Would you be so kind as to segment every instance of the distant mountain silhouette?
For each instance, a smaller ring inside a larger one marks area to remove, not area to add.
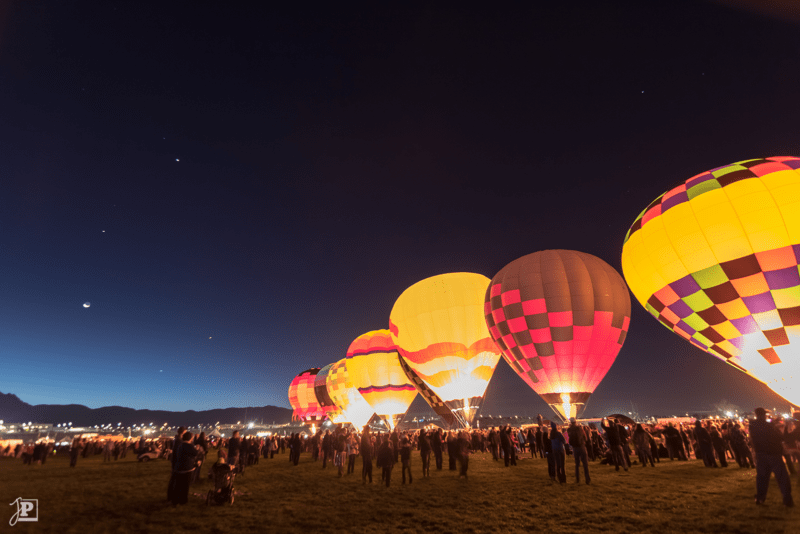
[[[82,405],[73,404],[69,405],[31,405],[22,401],[14,394],[0,392],[0,419],[6,423],[33,422],[58,424],[72,422],[73,426],[89,426],[111,424],[115,426],[120,422],[122,427],[152,423],[159,425],[166,423],[172,426],[190,426],[214,424],[218,421],[223,424],[249,421],[280,424],[290,422],[292,410],[273,406],[217,409],[202,411],[191,410],[182,412],[141,410],[117,406],[111,406],[92,409]]]

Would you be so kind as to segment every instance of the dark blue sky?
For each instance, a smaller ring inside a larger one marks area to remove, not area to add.
[[[378,5],[309,8],[232,7],[214,3],[69,2],[61,3],[15,1],[0,7],[0,244],[0,389],[29,402],[180,410],[270,404],[288,407],[287,387],[295,373],[341,359],[352,339],[369,330],[386,327],[393,302],[405,288],[425,277],[452,271],[475,271],[490,277],[515,258],[545,248],[569,248],[595,254],[619,269],[622,239],[639,212],[668,187],[701,171],[745,158],[800,154],[797,137],[800,39],[796,23],[699,2],[574,2],[553,7]],[[618,359],[592,399],[587,414],[636,405],[643,414],[705,409],[724,398],[745,408],[780,402],[764,387],[669,333],[635,303],[630,333]],[[486,413],[534,413],[548,409],[502,361],[487,394]]]

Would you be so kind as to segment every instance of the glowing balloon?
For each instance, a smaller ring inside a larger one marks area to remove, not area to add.
[[[622,254],[623,273],[632,292],[643,306],[666,327],[695,345],[765,383],[777,393],[796,405],[800,404],[800,274],[800,172],[800,158],[772,157],[743,161],[698,174],[660,196],[639,215],[626,236]]]
[[[327,379],[333,364],[330,364],[320,369],[316,376],[314,385],[315,393],[318,403],[331,421],[335,421],[340,418],[341,412],[332,399],[327,389]]]
[[[484,312],[489,331],[509,364],[564,420],[579,415],[592,393],[611,367],[625,339],[630,322],[631,304],[627,288],[621,276],[603,260],[585,253],[567,250],[547,250],[527,255],[508,264],[493,278],[486,292]]]
[[[85,308],[89,308],[91,304],[87,301],[88,302],[83,303],[83,307]]]
[[[352,342],[347,352],[347,369],[356,388],[379,416],[380,416],[392,430],[407,411],[417,394],[417,390],[409,380],[400,364],[397,349],[388,330],[377,330],[361,335]]]
[[[483,315],[483,298],[490,279],[477,273],[451,273],[436,276],[420,281],[405,290],[396,301],[390,315],[390,330],[404,363],[413,373],[408,376],[428,401],[443,402],[454,418],[457,426],[470,426],[483,402],[486,389],[500,357],[500,351],[490,337]],[[432,404],[432,408],[439,413],[444,407]],[[425,388],[434,393],[435,398],[426,393]]]
[[[346,358],[334,363],[329,371],[326,383],[328,394],[341,412],[332,419],[335,423],[352,423],[359,431],[375,415],[375,411],[360,394],[354,385],[347,369]]]
[[[320,369],[313,368],[301,373],[293,379],[288,391],[289,400],[293,409],[292,420],[296,420],[310,422],[320,420],[325,417],[325,412],[319,404],[316,397],[315,390],[315,378]]]

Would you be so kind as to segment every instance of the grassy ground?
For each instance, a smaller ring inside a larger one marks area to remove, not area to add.
[[[239,494],[233,506],[206,507],[204,497],[212,483],[205,480],[192,488],[189,505],[176,508],[165,502],[170,465],[164,459],[143,464],[130,458],[103,465],[99,457],[79,460],[78,468],[69,469],[67,457],[50,458],[45,466],[24,466],[20,460],[0,458],[0,499],[9,504],[18,497],[39,499],[39,522],[8,524],[15,508],[0,506],[0,532],[56,532],[60,533],[127,532],[171,532],[190,530],[198,532],[366,532],[370,531],[447,532],[636,532],[800,533],[800,509],[784,509],[774,479],[765,506],[754,506],[755,472],[733,466],[726,469],[705,469],[700,462],[662,462],[653,469],[634,465],[628,474],[597,464],[591,465],[592,485],[576,485],[571,475],[566,486],[549,482],[545,460],[520,459],[518,467],[506,469],[487,454],[472,455],[468,480],[460,480],[455,472],[443,470],[423,480],[418,456],[412,460],[414,484],[403,486],[400,482],[400,468],[395,466],[391,488],[379,485],[380,472],[374,467],[375,484],[363,486],[360,477],[360,457],[357,461],[357,473],[340,479],[330,465],[325,471],[305,453],[298,467],[288,464],[288,453],[249,468],[234,484]],[[800,489],[793,477],[794,498],[800,506]]]

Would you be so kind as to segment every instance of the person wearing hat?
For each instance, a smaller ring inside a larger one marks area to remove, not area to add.
[[[590,484],[590,478],[588,466],[588,454],[586,446],[587,441],[585,432],[581,425],[578,425],[575,417],[569,417],[570,424],[567,430],[569,441],[569,445],[572,447],[575,464],[575,469],[576,483],[580,484],[580,464],[583,463],[585,480],[586,484]]]
[[[752,444],[756,454],[756,485],[757,491],[754,502],[758,505],[764,504],[769,484],[771,474],[774,473],[783,498],[783,504],[788,507],[793,507],[793,502],[789,475],[783,459],[783,448],[781,432],[771,423],[767,421],[767,411],[760,407],[754,410],[756,418],[749,426]]]

